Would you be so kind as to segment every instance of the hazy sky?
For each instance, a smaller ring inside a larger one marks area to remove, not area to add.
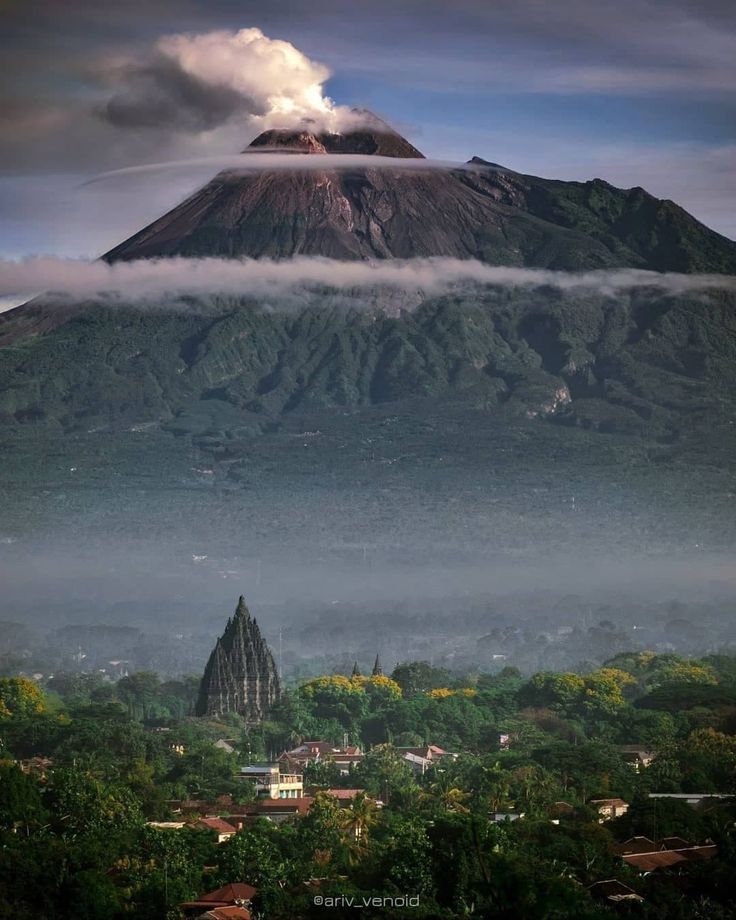
[[[129,0],[125,3],[73,0],[0,0],[0,256],[45,252],[61,255],[94,255],[116,243],[210,177],[207,168],[131,176],[80,188],[81,180],[102,171],[154,161],[236,153],[262,128],[290,111],[339,121],[344,106],[364,106],[382,115],[430,157],[466,160],[475,154],[522,171],[563,178],[603,177],[620,186],[641,185],[659,196],[672,198],[714,228],[736,239],[736,6],[729,0],[556,0],[378,0],[353,2],[284,0]]]

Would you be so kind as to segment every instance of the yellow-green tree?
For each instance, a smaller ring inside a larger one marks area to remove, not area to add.
[[[43,693],[35,682],[26,678],[18,677],[0,678],[0,719],[25,718],[43,714],[47,709]]]

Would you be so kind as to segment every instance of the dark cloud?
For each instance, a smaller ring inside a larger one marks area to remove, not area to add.
[[[235,116],[264,115],[266,109],[262,103],[239,92],[232,87],[208,83],[183,70],[179,63],[162,55],[157,55],[146,65],[129,65],[120,75],[123,88],[115,93],[99,111],[100,116],[115,126],[191,132],[208,131],[220,126]]]

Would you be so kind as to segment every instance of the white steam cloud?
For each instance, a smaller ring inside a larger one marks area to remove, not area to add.
[[[337,131],[359,118],[350,108],[336,105],[324,92],[324,85],[331,74],[326,66],[311,59],[289,42],[268,37],[259,28],[247,28],[237,31],[222,30],[199,34],[174,34],[160,38],[146,56],[119,63],[106,75],[116,90],[100,114],[105,120],[122,127],[195,133],[207,132],[234,120],[263,129],[288,125],[311,119],[321,127]]]
[[[606,270],[577,273],[487,265],[477,261],[446,258],[349,262],[316,257],[301,257],[279,261],[266,260],[202,259],[175,258],[114,263],[45,257],[34,257],[21,260],[0,260],[0,309],[6,310],[44,291],[69,298],[91,298],[99,295],[122,301],[149,301],[163,297],[216,294],[278,298],[308,287],[325,287],[339,291],[384,289],[432,294],[471,284],[517,287],[551,286],[564,290],[586,289],[611,294],[637,287],[649,287],[673,294],[716,289],[736,290],[736,276],[667,274],[631,269]]]

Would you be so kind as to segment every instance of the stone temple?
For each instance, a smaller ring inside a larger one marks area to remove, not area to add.
[[[224,633],[217,641],[207,663],[200,687],[196,713],[201,716],[219,716],[233,712],[243,717],[247,723],[255,723],[264,719],[270,708],[279,698],[280,686],[278,674],[273,657],[262,636],[256,621],[251,615],[241,595],[233,617],[228,620]]]

